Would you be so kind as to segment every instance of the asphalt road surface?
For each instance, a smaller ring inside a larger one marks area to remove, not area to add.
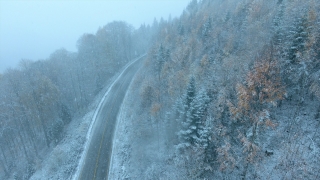
[[[114,132],[115,127],[118,113],[120,108],[129,85],[132,79],[137,71],[141,65],[143,57],[142,57],[127,68],[116,82],[114,83],[104,101],[99,111],[95,122],[92,128],[92,133],[90,143],[82,164],[79,165],[80,171],[77,179],[86,180],[99,180],[108,179],[108,174],[109,170],[112,151],[112,147]]]

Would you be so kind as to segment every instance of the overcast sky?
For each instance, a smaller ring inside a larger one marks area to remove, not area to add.
[[[81,35],[85,33],[95,33],[97,29],[115,20],[120,20],[125,21],[137,28],[142,24],[152,24],[155,17],[158,19],[162,18],[167,19],[171,13],[172,18],[180,16],[182,12],[191,0],[107,0],[103,1],[55,0],[56,1],[48,0],[23,0],[19,1],[15,0],[0,0],[0,73],[9,67],[16,67],[18,63],[21,59],[37,60],[46,58],[57,49],[64,48],[70,51],[76,51],[76,42]]]

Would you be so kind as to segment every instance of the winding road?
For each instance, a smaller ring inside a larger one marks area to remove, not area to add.
[[[87,145],[82,156],[78,169],[73,179],[88,180],[96,180],[108,179],[108,175],[110,164],[111,157],[114,132],[115,127],[118,113],[130,83],[143,62],[144,56],[138,58],[128,65],[114,82],[113,82],[101,101],[97,109],[94,117],[94,121],[91,130],[87,133],[91,133],[88,140]]]

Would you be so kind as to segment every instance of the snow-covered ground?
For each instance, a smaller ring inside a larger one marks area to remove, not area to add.
[[[86,135],[90,125],[94,111],[93,109],[85,115],[85,116],[81,118],[75,119],[71,122],[66,131],[66,134],[62,141],[53,149],[48,157],[43,161],[34,175],[30,178],[31,180],[54,179],[71,179],[76,169],[81,153],[83,150],[83,146],[86,140]]]
[[[97,110],[114,81],[116,81],[123,71],[135,61],[145,55],[143,55],[129,63],[124,67],[115,75],[108,82],[106,87],[96,96],[95,100],[91,103],[87,109],[87,113],[82,116],[75,117],[66,128],[64,132],[65,133],[63,138],[58,144],[58,145],[51,149],[51,151],[47,157],[41,162],[39,163],[36,171],[30,179],[32,180],[53,179],[72,179],[75,174],[76,174],[79,163],[82,158],[84,153],[85,147],[90,137],[90,130],[94,121],[96,114]]]
[[[125,97],[118,116],[117,127],[115,132],[112,158],[109,174],[109,179],[187,179],[185,175],[185,170],[177,165],[174,150],[175,143],[172,134],[167,134],[169,128],[166,121],[155,121],[155,118],[146,115],[147,113],[137,111],[139,104],[137,101],[141,84],[139,77],[135,77],[131,83]],[[317,101],[309,101],[300,106],[294,104],[294,102],[285,102],[281,108],[274,110],[274,119],[278,126],[273,129],[268,128],[263,130],[260,138],[261,158],[258,162],[249,167],[248,178],[258,177],[262,179],[270,179],[315,178],[319,177],[320,171],[318,164],[320,159],[319,150],[320,139],[319,133],[320,119],[314,115],[318,106]],[[38,170],[31,179],[71,179],[75,172],[87,138],[87,134],[94,115],[95,110],[108,87],[107,86],[91,105],[87,114],[80,118],[75,118],[66,129],[66,134],[64,138],[52,151],[48,157],[39,165]],[[220,179],[224,178],[235,179],[240,178],[241,170],[234,170],[230,173],[220,172],[218,168],[210,171],[208,176],[214,179]],[[270,155],[264,155],[266,150],[274,153]]]
[[[129,90],[128,92],[127,90],[126,96],[119,112],[118,119],[115,131],[114,141],[113,146],[110,169],[109,174],[109,179],[124,179],[128,177],[127,172],[125,165],[125,164],[129,159],[130,153],[130,149],[131,147],[129,142],[128,133],[132,122],[131,120],[125,121],[128,111],[128,105],[127,98]]]
[[[95,112],[99,104],[101,99],[104,95],[105,90],[103,90],[95,99],[88,108],[88,112],[83,116],[78,117],[73,119],[65,130],[65,135],[56,147],[54,147],[48,156],[42,161],[34,175],[29,179],[33,180],[52,179],[58,180],[56,179],[72,179],[72,177],[75,173],[82,155],[85,148],[85,145],[88,139],[88,132],[93,122]],[[111,83],[105,88],[108,89]],[[108,82],[113,82],[114,78]]]
[[[139,88],[141,85],[139,74],[136,74],[127,92],[118,117],[117,127],[115,132],[110,170],[109,171],[109,179],[119,179],[117,180],[127,179],[184,179],[180,175],[185,171],[174,164],[174,152],[173,143],[170,138],[171,134],[167,135],[166,131],[170,128],[168,128],[165,121],[157,122],[153,117],[145,116],[147,114],[137,111],[140,103],[136,100],[139,98]]]
[[[273,111],[273,118],[277,125],[275,128],[263,128],[259,137],[259,161],[250,165],[245,179],[319,179],[320,171],[318,164],[320,159],[319,149],[320,139],[319,133],[320,119],[315,116],[318,106],[316,101],[309,101],[304,104],[298,105],[295,102],[285,101],[282,106]],[[153,120],[152,117],[145,116],[146,113],[136,111],[139,104],[137,100],[139,93],[139,78],[135,78],[126,95],[120,111],[114,142],[111,166],[109,174],[109,179],[190,179],[186,174],[185,169],[180,167],[177,163],[174,151],[174,143],[168,138],[173,137],[166,134],[166,129],[168,129],[166,120],[159,122]],[[221,172],[218,166],[205,174],[210,179],[241,179],[243,171],[243,165],[239,162],[236,168],[231,171]],[[239,148],[243,146],[239,145]]]

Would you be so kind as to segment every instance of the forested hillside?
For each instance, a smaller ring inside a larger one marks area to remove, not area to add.
[[[121,168],[116,177],[134,179],[141,177],[148,179],[320,179],[320,157],[319,153],[320,139],[319,127],[320,119],[320,2],[313,0],[200,0],[192,0],[180,18],[162,24],[153,44],[148,53],[146,61],[141,73],[137,77],[131,90],[132,95],[127,98],[128,109],[123,118],[129,125],[124,127],[123,133],[128,133],[121,141],[126,141],[120,148],[118,158],[122,157]]]
[[[156,31],[149,26],[142,25],[137,31],[131,26],[124,22],[115,21],[97,30],[96,34],[85,34],[79,38],[77,45],[78,51],[73,53],[62,49],[56,51],[47,59],[35,61],[22,60],[18,69],[8,69],[5,73],[0,76],[0,179],[6,179],[10,177],[16,179],[28,179],[37,169],[40,165],[42,161],[48,154],[65,135],[64,129],[74,117],[82,116],[88,111],[88,107],[94,98],[106,85],[111,77],[115,75],[121,68],[131,60],[146,52],[152,35]],[[67,169],[67,173],[73,173],[73,170]],[[79,160],[74,156],[74,161]],[[84,144],[83,139],[79,143]]]
[[[311,0],[192,0],[179,18],[155,21],[152,27],[143,25],[138,30],[123,22],[113,22],[97,30],[96,34],[84,34],[77,42],[78,52],[71,52],[61,49],[54,52],[47,59],[35,61],[22,60],[18,69],[9,69],[0,76],[0,179],[29,179],[39,167],[51,150],[65,137],[67,126],[77,118],[85,115],[94,99],[106,86],[114,75],[129,61],[147,52],[146,60],[131,85],[120,113],[113,160],[118,161],[111,175],[117,179],[320,179],[320,13],[320,1]],[[71,177],[76,167],[71,165],[70,169],[63,169],[65,177]],[[78,157],[67,157],[73,161],[78,161]],[[56,172],[58,164],[49,171]],[[80,138],[78,143],[82,145],[85,140]],[[65,162],[57,157],[57,161]]]

